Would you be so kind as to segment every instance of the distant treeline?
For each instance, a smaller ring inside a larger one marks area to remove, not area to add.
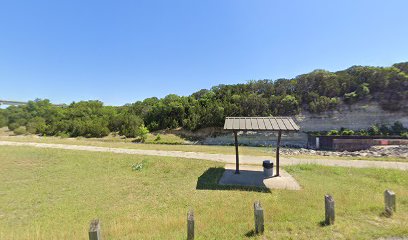
[[[101,101],[83,101],[60,107],[54,106],[47,100],[36,100],[22,106],[11,106],[6,109],[0,110],[0,127],[7,126],[12,130],[23,127],[29,132],[38,134],[95,137],[107,136],[112,131],[128,137],[138,136],[140,129],[146,126],[150,131],[182,127],[189,130],[195,130],[206,127],[223,126],[225,116],[262,116],[293,115],[299,113],[301,109],[314,113],[318,113],[335,109],[341,104],[352,104],[362,100],[378,102],[387,111],[407,111],[408,91],[408,62],[395,64],[391,67],[377,67],[355,66],[342,71],[330,72],[323,70],[316,70],[307,74],[300,75],[292,79],[265,80],[251,81],[245,84],[221,85],[198,91],[189,96],[179,96],[171,94],[161,99],[154,97],[119,107],[104,106]]]

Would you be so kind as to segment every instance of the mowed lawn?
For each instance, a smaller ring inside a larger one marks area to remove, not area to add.
[[[89,146],[132,149],[149,150],[173,151],[194,152],[217,154],[235,154],[235,148],[232,146],[205,145],[193,144],[187,145],[179,144],[158,144],[146,143],[142,144],[138,143],[134,143],[130,140],[105,137],[107,138],[71,138],[49,137],[42,137],[30,135],[26,136],[3,136],[0,128],[0,141],[26,142],[30,142],[54,144],[82,145]],[[281,153],[282,158],[311,158],[329,160],[359,160],[382,161],[408,162],[408,158],[404,157],[394,157],[384,156],[380,157],[360,156],[353,157],[337,156],[332,156],[310,155],[305,154],[301,155],[287,155]],[[262,147],[240,146],[239,151],[240,155],[263,156],[275,156],[276,151],[276,147]],[[167,138],[167,135],[163,135],[163,138]]]
[[[214,184],[222,171],[223,164],[214,162],[176,158],[172,158],[51,149],[42,149],[27,147],[12,147],[0,146],[0,239],[87,239],[89,223],[93,218],[100,218],[102,225],[102,232],[104,239],[184,239],[186,235],[186,215],[189,208],[194,209],[196,222],[196,239],[278,239],[371,239],[386,236],[408,236],[408,172],[393,170],[371,169],[356,169],[307,165],[292,166],[286,168],[304,188],[300,191],[274,190],[270,192],[223,189]],[[254,200],[261,200],[265,213],[265,234],[261,236],[253,236],[253,204]],[[336,221],[334,226],[321,226],[324,216],[324,197],[325,193],[332,193],[336,202]],[[388,188],[397,193],[397,213],[391,219],[381,216],[384,207],[383,191]],[[144,162],[142,171],[132,171],[132,164]]]

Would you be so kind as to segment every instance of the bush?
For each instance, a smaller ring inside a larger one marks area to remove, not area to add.
[[[356,133],[352,130],[346,129],[342,131],[341,134],[341,135],[346,136],[353,135]]]
[[[358,96],[356,92],[353,91],[353,92],[348,93],[344,94],[344,102],[349,103],[347,104],[351,104],[357,101],[358,100]]]
[[[4,115],[0,113],[0,128],[7,126],[7,119]]]
[[[158,133],[154,141],[160,141],[161,139],[160,133],[159,135]]]
[[[139,127],[137,135],[140,137],[141,142],[145,142],[146,138],[147,140],[147,134],[149,133],[149,129],[148,131],[147,127],[143,126],[145,125],[143,124]]]
[[[67,133],[63,132],[59,132],[55,135],[58,137],[63,138],[68,138],[71,136]]]
[[[404,138],[408,138],[408,132],[404,132],[399,135]]]
[[[363,98],[369,95],[370,94],[369,85],[368,83],[364,83],[360,85],[359,86],[356,91],[357,94],[359,98]]]
[[[10,131],[14,131],[16,129],[20,127],[20,124],[13,122],[15,123],[12,123],[8,124],[8,128]]]
[[[286,95],[280,102],[280,105],[278,111],[280,115],[293,115],[298,113],[299,111],[299,103],[295,96],[290,95]]]
[[[371,136],[380,135],[380,131],[377,125],[372,125],[368,130],[368,134]]]
[[[318,113],[326,111],[335,109],[339,103],[339,100],[336,98],[329,98],[325,96],[321,96],[309,103],[309,111],[313,113]]]
[[[397,121],[396,121],[391,128],[393,133],[394,134],[399,135],[405,131],[406,130],[408,130],[408,129],[405,128],[401,122]]]
[[[34,134],[38,133],[43,134],[45,133],[47,126],[44,118],[40,117],[34,117],[33,119],[29,120],[26,127],[28,132]]]
[[[143,169],[144,165],[144,163],[142,162],[138,163],[136,163],[132,165],[132,170],[135,171],[141,171]]]
[[[328,132],[327,135],[330,136],[335,136],[339,135],[339,131],[337,130],[332,130]]]
[[[17,135],[23,135],[27,133],[26,128],[22,126],[19,127],[13,130],[14,134]]]
[[[123,135],[127,137],[137,137],[138,135],[139,128],[143,125],[143,121],[139,116],[130,114],[129,113],[125,113],[120,117],[122,122],[119,133],[121,135]]]

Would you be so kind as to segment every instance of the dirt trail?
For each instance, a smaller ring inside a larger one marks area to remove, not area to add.
[[[231,163],[235,163],[235,155],[213,154],[207,153],[175,151],[151,150],[128,149],[124,148],[115,148],[79,145],[53,144],[26,142],[22,142],[0,141],[0,145],[7,146],[27,146],[41,148],[48,148],[72,150],[77,150],[99,152],[109,152],[126,154],[147,155],[154,156],[177,157],[196,159],[201,159],[220,162]],[[408,170],[408,163],[404,162],[377,161],[359,160],[344,160],[322,159],[301,159],[293,157],[281,157],[281,165],[310,164],[315,164],[329,166],[338,166],[360,168],[384,168],[393,169]],[[240,155],[240,164],[261,164],[264,159],[271,159],[271,156],[256,156]]]

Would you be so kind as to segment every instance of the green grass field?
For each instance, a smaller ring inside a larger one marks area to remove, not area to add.
[[[134,143],[128,140],[117,138],[71,138],[49,137],[40,137],[32,135],[24,136],[5,136],[0,133],[0,141],[30,142],[62,144],[77,145],[83,145],[104,147],[125,148],[133,149],[154,150],[176,151],[195,152],[199,152],[219,154],[235,154],[235,150],[233,146],[221,146],[199,145],[164,144],[158,144],[146,143],[144,144]],[[356,160],[385,161],[408,162],[408,158],[398,157],[351,157],[308,155],[298,155],[294,156],[286,156],[286,157],[305,158],[327,159]],[[264,156],[275,155],[275,148],[267,147],[258,147],[240,146],[239,149],[241,155]],[[177,136],[169,134],[171,135],[162,135],[162,141],[167,142],[178,142],[180,141]],[[151,135],[149,139],[154,139]],[[284,158],[285,154],[281,154]]]
[[[271,192],[253,191],[221,188],[216,183],[222,171],[223,164],[198,160],[105,153],[19,147],[0,146],[0,239],[87,239],[87,232],[91,219],[98,218],[102,221],[102,232],[104,239],[184,239],[186,235],[186,215],[189,208],[193,208],[195,212],[197,239],[243,239],[247,238],[260,239],[370,239],[386,236],[408,236],[408,172],[394,170],[372,169],[356,169],[307,165],[292,166],[285,169],[293,175],[304,188],[300,191],[275,190]],[[252,236],[253,224],[253,210],[252,205],[255,200],[260,200],[265,210],[265,234],[261,236]],[[324,218],[324,205],[323,196],[327,193],[332,193],[336,201],[336,225],[323,227],[319,224]],[[393,218],[382,217],[383,205],[383,191],[389,187],[397,193],[397,212]],[[136,163],[144,163],[141,171],[132,171],[132,165]]]

